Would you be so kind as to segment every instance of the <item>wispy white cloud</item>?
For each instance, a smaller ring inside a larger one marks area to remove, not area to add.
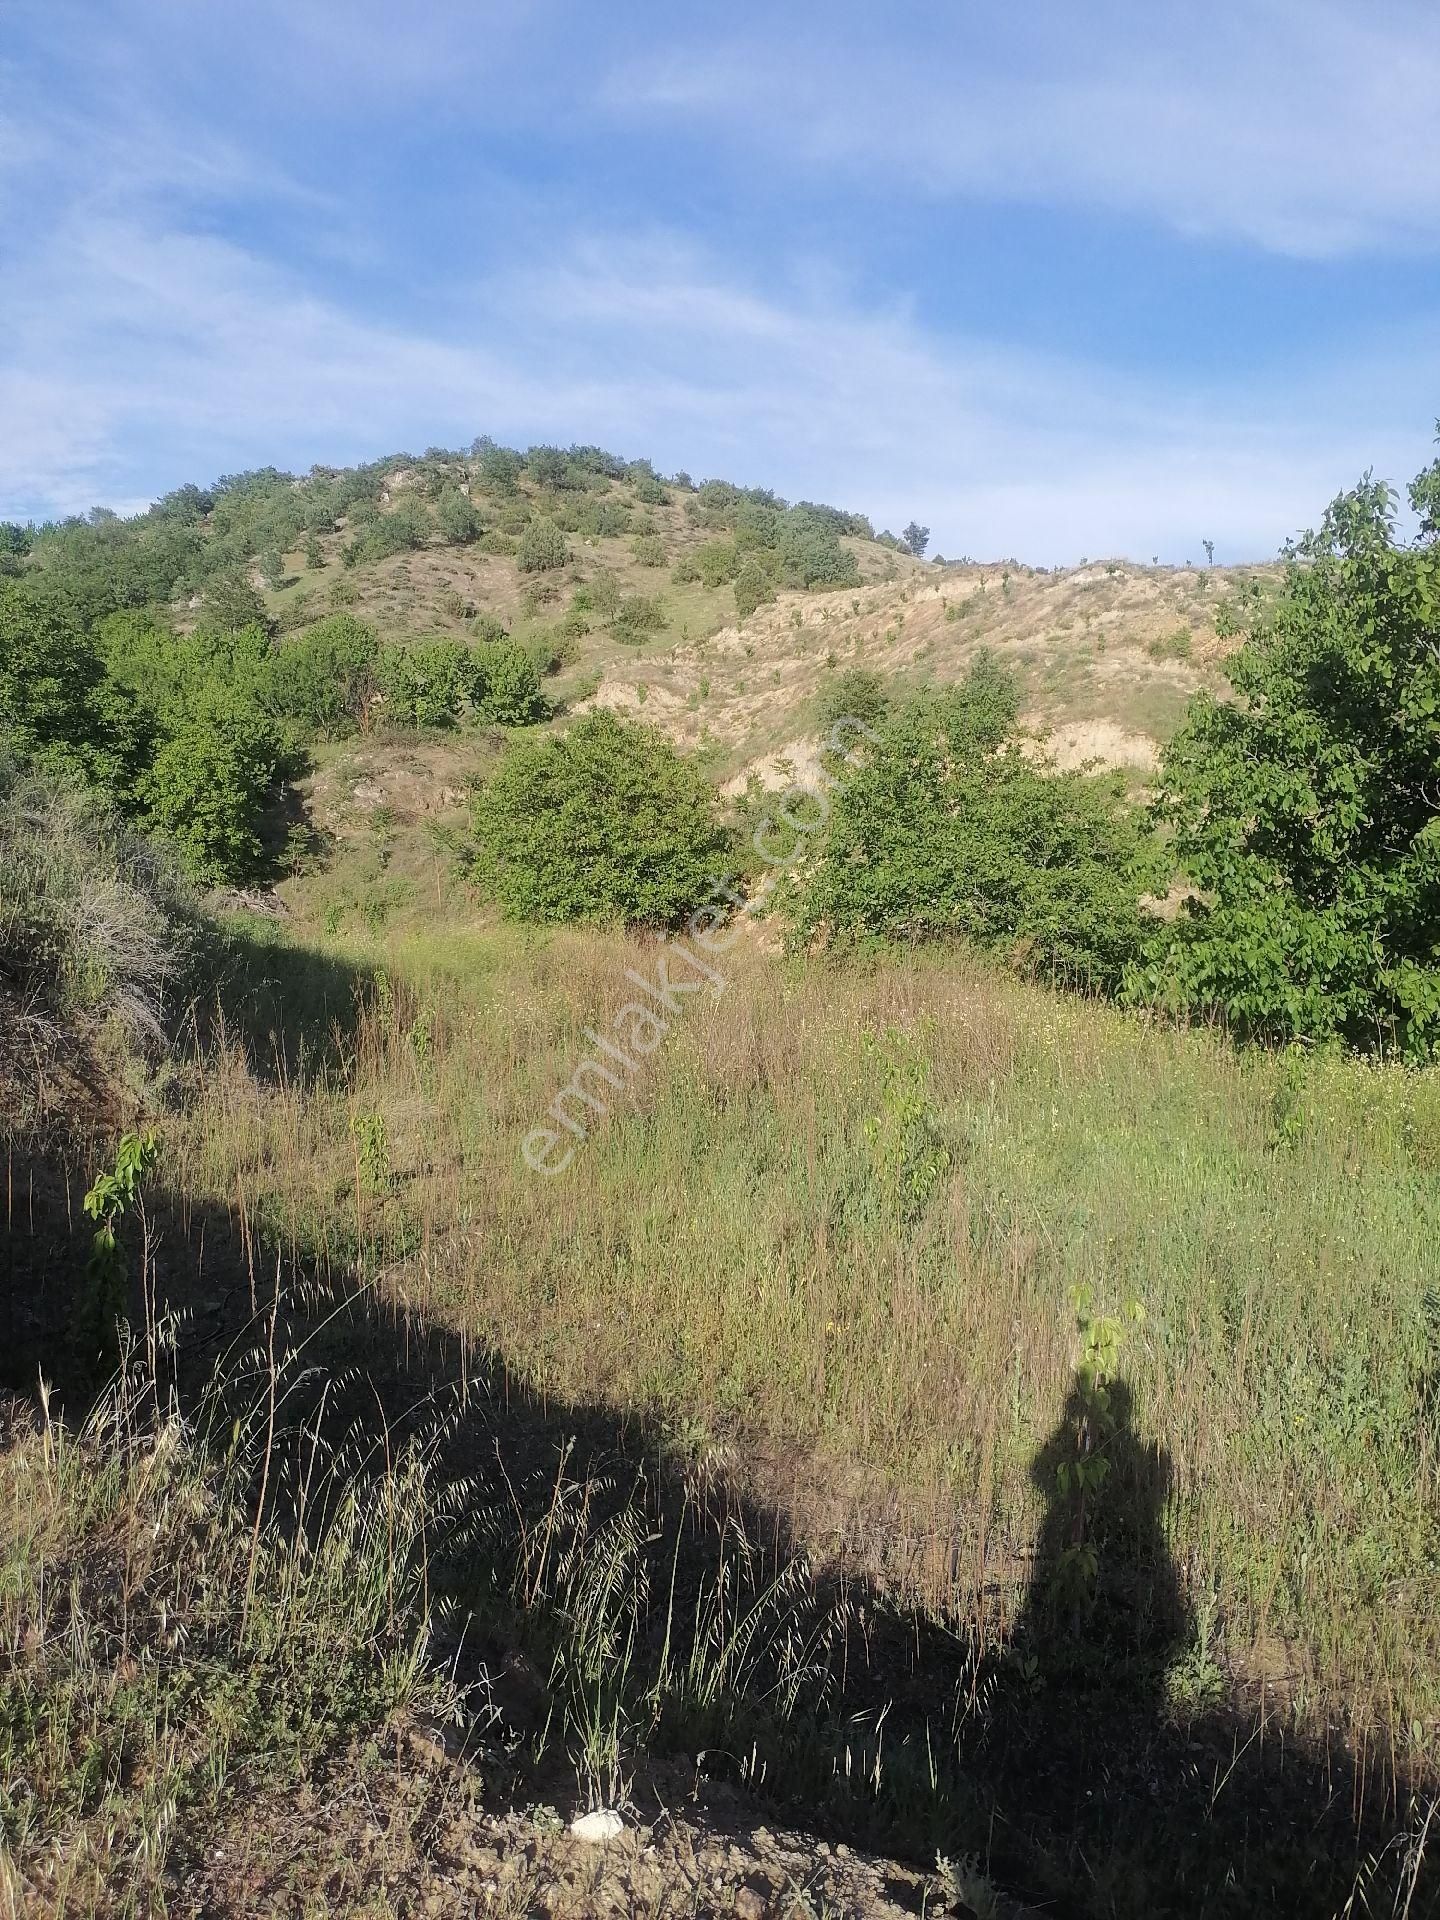
[[[1065,0],[1040,0],[1023,10],[952,8],[915,34],[887,11],[835,35],[782,9],[726,39],[713,33],[611,67],[602,97],[622,120],[657,115],[827,171],[838,167],[930,197],[951,196],[1138,214],[1186,234],[1229,238],[1300,256],[1329,256],[1366,248],[1436,248],[1440,239],[1440,11],[1418,0],[1369,7],[1342,0],[1178,0],[1164,7],[1128,0],[1077,8]]]
[[[1440,372],[1440,356],[1409,343],[1353,376],[1357,423],[1307,429],[1306,387],[1221,404],[1209,393],[1151,389],[1089,366],[925,331],[902,311],[871,310],[797,287],[756,289],[683,239],[578,240],[545,265],[521,264],[474,287],[469,332],[431,333],[375,325],[315,296],[302,281],[229,242],[84,216],[57,235],[11,310],[12,364],[0,380],[0,513],[132,501],[138,473],[156,490],[238,465],[368,457],[389,447],[466,441],[479,430],[517,438],[593,439],[676,466],[774,485],[795,497],[830,498],[897,525],[914,513],[931,523],[939,549],[1052,561],[1112,551],[1185,557],[1211,537],[1224,553],[1268,553],[1372,459],[1408,473],[1420,454],[1405,393]]]

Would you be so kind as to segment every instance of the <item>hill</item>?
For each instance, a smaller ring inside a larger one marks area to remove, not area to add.
[[[872,671],[900,701],[847,790],[924,911],[961,870],[960,913],[1038,875],[1041,902],[1136,933],[1138,793],[1192,690],[1224,690],[1239,616],[1272,590],[1304,639],[1293,574],[923,563],[850,513],[653,471],[591,450],[477,447],[338,474],[243,476],[171,497],[148,516],[7,533],[0,596],[0,689],[17,741],[0,764],[0,1079],[6,1099],[7,1404],[0,1444],[0,1640],[16,1710],[0,1717],[0,1865],[11,1906],[42,1912],[473,1911],[730,1911],[1041,1910],[1110,1916],[1438,1910],[1430,1836],[1440,1704],[1436,1466],[1440,1335],[1430,1253],[1440,1221],[1440,1087],[1433,1072],[1323,1046],[1265,1050],[1154,1004],[1114,1005],[1000,920],[777,948],[763,923],[703,967],[668,927],[510,922],[476,886],[472,778],[595,748],[553,816],[584,852],[596,812],[624,827],[667,783],[729,853],[723,816],[817,759],[817,717],[839,676]],[[1070,762],[1112,761],[1118,781],[1037,772],[1014,708]],[[598,1853],[563,1830],[570,1815],[620,1806],[626,1835]],[[518,722],[485,704],[520,656],[532,673]],[[657,722],[688,758],[597,717],[624,707]],[[525,1151],[548,1119],[566,1155],[550,1176]],[[1114,889],[1066,891],[1099,846]],[[203,842],[223,775],[236,805]]]

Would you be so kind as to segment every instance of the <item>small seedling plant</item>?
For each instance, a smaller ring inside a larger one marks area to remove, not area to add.
[[[112,1357],[118,1350],[118,1324],[124,1317],[127,1262],[117,1236],[117,1227],[134,1212],[143,1217],[143,1184],[159,1159],[158,1135],[152,1130],[139,1134],[127,1132],[119,1142],[113,1167],[100,1173],[82,1200],[85,1213],[96,1224],[86,1271],[89,1285],[88,1311],[102,1351]]]

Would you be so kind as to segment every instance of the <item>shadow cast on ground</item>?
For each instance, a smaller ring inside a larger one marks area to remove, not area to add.
[[[598,1408],[556,1403],[451,1328],[414,1318],[373,1285],[257,1243],[233,1211],[159,1191],[147,1215],[153,1301],[179,1315],[173,1364],[182,1402],[193,1404],[219,1359],[275,1346],[301,1358],[279,1445],[298,1444],[321,1400],[337,1428],[374,1433],[380,1407],[389,1449],[429,1422],[454,1518],[431,1542],[428,1572],[439,1655],[488,1693],[509,1732],[517,1792],[605,1796],[611,1758],[643,1803],[649,1761],[687,1770],[700,1797],[731,1796],[732,1819],[779,1817],[929,1867],[938,1855],[977,1854],[999,1883],[1048,1913],[1082,1915],[1440,1914],[1440,1881],[1414,1854],[1420,1802],[1436,1782],[1398,1778],[1389,1758],[1303,1742],[1271,1716],[1234,1701],[1177,1707],[1172,1677],[1195,1639],[1162,1525],[1169,1464],[1134,1428],[1128,1390],[1114,1381],[1102,1419],[1081,1384],[1033,1468],[1049,1502],[1021,1635],[1000,1657],[862,1580],[816,1570],[779,1515],[670,1450],[656,1431]],[[0,1220],[0,1257],[7,1265],[5,1384],[32,1389],[40,1366],[77,1412],[97,1362],[66,1339],[89,1231],[78,1203],[87,1174],[74,1157],[11,1149],[9,1213]],[[593,1747],[597,1726],[613,1732],[613,1748]],[[1076,1479],[1077,1460],[1106,1466]]]

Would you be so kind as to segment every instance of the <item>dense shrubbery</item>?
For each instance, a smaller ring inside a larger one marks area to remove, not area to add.
[[[877,673],[864,669],[851,669],[828,678],[815,700],[816,727],[823,738],[829,738],[832,729],[844,721],[858,721],[864,726],[874,728],[880,724],[890,707],[891,698],[884,679]],[[848,737],[842,732],[843,752],[850,744]]]
[[[343,737],[359,726],[375,686],[375,668],[379,647],[375,631],[352,616],[338,612],[312,626],[279,648],[270,664],[262,699],[270,712],[295,724],[306,736]]]
[[[860,576],[854,556],[841,544],[840,532],[854,523],[854,517],[810,506],[787,508],[770,496],[708,483],[691,503],[697,525],[728,531],[728,537],[712,538],[679,559],[673,573],[678,584],[698,580],[710,589],[734,581],[737,609],[742,618],[774,597],[778,586],[808,589],[859,585]]]
[[[457,641],[440,640],[381,648],[376,660],[376,684],[382,700],[384,717],[392,723],[420,728],[453,726],[467,715],[479,721],[499,725],[521,725],[545,718],[549,708],[540,692],[537,665],[529,650],[503,638],[472,647]]]
[[[959,687],[918,696],[884,720],[836,791],[814,863],[796,894],[793,927],[798,941],[876,936],[905,940],[956,936],[1003,952],[1024,971],[1079,984],[1111,989],[1141,952],[1145,927],[1138,900],[1148,874],[1144,817],[1126,805],[1115,781],[1045,768],[1023,750],[1016,729],[1018,702],[1014,683],[983,656]]]
[[[517,564],[521,572],[539,572],[565,567],[569,556],[567,543],[563,532],[552,519],[542,516],[530,520],[521,535],[517,552]]]
[[[1157,811],[1199,896],[1189,902],[1147,967],[1131,983],[1134,995],[1199,1012],[1219,1012],[1241,1033],[1278,1040],[1329,1041],[1427,1059],[1440,1049],[1440,550],[1436,543],[1440,461],[1410,489],[1423,544],[1397,545],[1391,490],[1368,480],[1331,506],[1319,531],[1293,549],[1282,596],[1267,612],[1257,608],[1251,636],[1225,669],[1238,698],[1228,705],[1201,696],[1164,758]]]
[[[222,572],[211,581],[196,628],[181,633],[155,608],[106,613],[88,631],[52,577],[38,573],[0,582],[0,730],[20,760],[61,779],[89,784],[137,824],[168,839],[196,879],[208,883],[248,879],[264,866],[264,817],[275,785],[317,736],[341,736],[361,725],[377,692],[388,716],[412,725],[448,725],[465,715],[495,724],[523,724],[545,716],[535,663],[525,650],[502,639],[476,648],[434,641],[406,649],[382,647],[372,629],[341,612],[278,644],[256,615],[260,602],[243,577]]]
[[[543,922],[574,920],[666,926],[680,922],[707,896],[711,882],[723,872],[727,838],[717,819],[715,790],[700,770],[655,729],[622,721],[602,710],[577,722],[564,736],[513,745],[496,774],[480,789],[473,806],[474,845],[469,864],[473,878],[512,918]]]

